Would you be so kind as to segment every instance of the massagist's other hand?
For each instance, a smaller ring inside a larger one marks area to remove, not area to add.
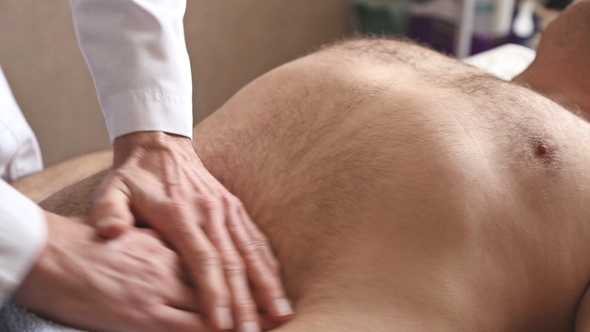
[[[91,211],[91,218],[103,237],[115,237],[129,229],[137,219],[153,228],[179,253],[190,274],[191,281],[199,291],[196,295],[212,328],[216,330],[234,329],[239,332],[259,331],[259,308],[265,313],[265,317],[277,322],[287,320],[292,313],[281,282],[277,263],[266,240],[250,219],[239,200],[225,189],[204,167],[194,150],[189,138],[157,132],[141,132],[118,137],[114,143],[114,167],[98,190]],[[256,293],[254,297],[250,290],[250,284]]]
[[[98,237],[93,228],[47,212],[48,225],[48,240],[39,258],[14,296],[15,300],[23,306],[50,319],[83,329],[124,332],[166,332],[171,331],[202,332],[209,331],[201,320],[201,316],[193,312],[197,310],[197,303],[191,294],[193,290],[182,281],[183,273],[179,256],[146,230],[132,229],[116,239],[107,241]]]

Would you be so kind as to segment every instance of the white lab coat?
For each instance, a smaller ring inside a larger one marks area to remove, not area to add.
[[[186,6],[186,0],[70,0],[76,32],[80,46],[92,74],[111,140],[128,133],[139,131],[162,131],[192,137],[192,86],[189,60],[186,48],[182,21]],[[15,190],[4,181],[0,181],[0,306],[19,285],[39,255],[46,240],[46,221],[40,208]],[[14,100],[3,75],[0,75],[0,175],[3,180],[13,180],[21,176],[40,170],[42,166],[37,142]]]

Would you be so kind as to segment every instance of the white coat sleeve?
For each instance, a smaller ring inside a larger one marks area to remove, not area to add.
[[[80,46],[92,74],[111,140],[119,136],[138,131],[163,131],[169,133],[192,137],[192,85],[190,65],[184,37],[183,18],[186,8],[186,0],[70,0],[74,21],[74,25]]]
[[[15,291],[27,274],[38,257],[45,244],[47,233],[46,220],[40,207],[3,181],[0,181],[0,306],[4,303],[9,295]]]

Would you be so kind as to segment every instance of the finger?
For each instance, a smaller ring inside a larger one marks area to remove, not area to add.
[[[244,214],[240,215],[239,206],[230,208],[231,213],[228,222],[229,230],[238,250],[245,261],[249,277],[253,285],[259,293],[260,300],[259,305],[267,311],[274,318],[281,321],[287,320],[293,313],[291,306],[286,297],[279,274],[272,264],[268,265],[268,255],[262,248],[269,245],[266,240],[262,241],[261,238],[256,239],[252,237],[246,225],[249,219],[244,220]]]
[[[231,296],[225,280],[222,261],[217,250],[201,230],[197,232],[195,247],[191,249],[192,255],[188,256],[191,260],[188,265],[194,280],[196,280],[202,299],[201,303],[213,327],[219,330],[228,330],[234,328],[234,322],[232,318],[231,307]]]
[[[244,263],[233,243],[230,235],[227,230],[224,222],[219,218],[223,218],[224,212],[221,205],[210,207],[209,214],[211,220],[210,227],[208,227],[208,235],[221,254],[221,256],[224,266],[225,276],[231,292],[233,305],[233,312],[236,324],[236,330],[239,332],[256,332],[261,330],[257,321],[257,307],[251,295],[245,268]]]
[[[162,244],[165,245],[165,241],[164,239],[159,233],[152,229],[148,228],[135,228],[135,231],[149,236],[157,240]]]
[[[189,287],[179,280],[167,286],[166,295],[167,304],[172,307],[176,308],[180,310],[188,311],[196,313],[202,313],[203,309],[195,297],[195,291],[193,288]]]
[[[187,194],[182,186],[169,186],[165,188],[166,193],[158,192],[158,186],[154,186],[154,191],[147,192],[139,190],[132,190],[137,194],[135,203],[141,202],[140,206],[150,207],[139,215],[148,223],[156,228],[164,237],[179,253],[190,274],[192,283],[199,290],[195,293],[210,324],[216,330],[228,330],[233,328],[233,321],[231,313],[231,296],[225,281],[222,262],[216,249],[205,235],[199,225],[203,224],[202,219],[206,216],[199,215],[197,211],[200,207],[188,203]],[[199,183],[199,179],[192,179],[183,181],[190,183]],[[195,188],[197,192],[202,192],[201,188]]]
[[[252,220],[245,209],[242,203],[238,200],[236,206],[238,217],[238,221],[242,222],[246,226],[246,231],[250,234],[249,236],[254,239],[257,244],[257,248],[261,250],[265,258],[267,263],[276,274],[280,274],[280,267],[278,262],[265,235],[261,232]]]
[[[176,274],[177,278],[181,281],[183,285],[187,286],[193,290],[191,293],[192,293],[194,297],[195,291],[195,289],[196,285],[188,269],[184,259],[180,259],[180,258],[181,257],[177,256],[176,267],[175,265],[176,270]],[[203,310],[203,307],[199,307],[200,310]],[[174,255],[178,255],[175,251]]]
[[[194,285],[198,286],[203,308],[212,326],[218,330],[226,330],[234,328],[231,313],[231,297],[224,278],[222,261],[216,249],[199,227],[199,217],[193,216],[192,209],[188,209],[185,205],[173,201],[169,204],[167,216],[169,220],[162,229],[162,233],[169,242],[175,245],[191,274]]]
[[[193,313],[166,306],[160,306],[155,312],[152,318],[154,319],[149,326],[150,331],[157,331],[192,332],[207,332],[211,331],[206,325],[200,315]]]
[[[130,209],[130,200],[131,194],[129,188],[116,176],[110,175],[96,193],[91,210],[90,217],[90,221],[96,228],[101,236],[108,238],[113,238],[118,236],[134,224],[134,217]]]

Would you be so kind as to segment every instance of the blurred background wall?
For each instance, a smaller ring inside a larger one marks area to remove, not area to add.
[[[0,0],[0,64],[26,117],[39,139],[46,166],[83,153],[109,148],[110,145],[90,75],[76,42],[68,1]],[[194,90],[194,118],[197,123],[216,109],[243,86],[264,72],[316,49],[319,45],[345,36],[351,32],[349,0],[189,0],[185,23],[188,48],[191,59]]]

